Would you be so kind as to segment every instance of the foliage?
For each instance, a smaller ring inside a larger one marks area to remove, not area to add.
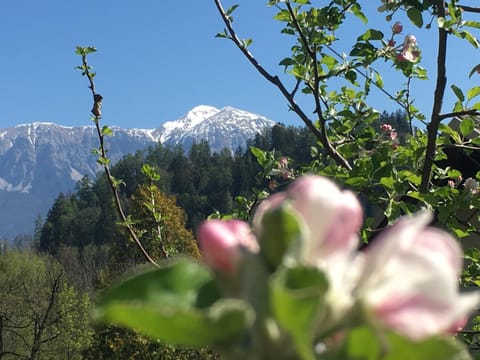
[[[91,305],[89,295],[79,295],[76,290],[65,282],[63,272],[58,263],[47,257],[42,257],[29,251],[20,252],[8,251],[0,255],[0,284],[1,288],[0,307],[0,358],[51,359],[81,359],[83,350],[90,345],[92,333],[89,322],[90,318]]]

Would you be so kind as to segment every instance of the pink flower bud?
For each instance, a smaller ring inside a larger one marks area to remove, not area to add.
[[[396,43],[395,42],[393,39],[390,39],[388,42],[388,46],[393,47],[394,47]]]
[[[398,133],[397,132],[393,130],[394,131],[391,131],[389,135],[391,139],[392,140],[396,140],[398,135]]]
[[[397,21],[397,23],[396,21],[392,27],[392,31],[394,35],[396,34],[400,34],[402,32],[403,28],[402,24],[401,23]]]
[[[201,224],[197,231],[197,235],[204,258],[205,262],[213,269],[227,274],[234,274],[242,255],[242,248],[252,252],[258,252],[258,245],[252,234],[248,224],[239,220],[229,220],[225,221],[219,220],[210,220]]]

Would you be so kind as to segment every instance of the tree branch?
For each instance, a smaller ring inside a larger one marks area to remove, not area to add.
[[[461,8],[463,11],[467,12],[476,13],[480,13],[480,8],[468,6],[457,4],[457,6]]]
[[[428,192],[436,148],[437,132],[442,118],[440,114],[442,106],[446,84],[446,62],[447,40],[447,33],[445,29],[438,27],[438,42],[437,65],[437,71],[436,86],[434,96],[434,100],[430,123],[427,126],[428,135],[425,156],[425,162],[422,171],[422,176],[419,190],[423,193]],[[436,5],[438,12],[438,17],[445,17],[445,0],[437,0]]]
[[[87,62],[86,54],[81,54],[84,73],[88,80],[94,103],[92,110],[92,114],[94,115],[94,121],[100,145],[99,148],[104,170],[109,184],[113,194],[115,205],[119,215],[131,238],[132,238],[139,249],[148,262],[158,267],[158,263],[151,257],[144,247],[133,228],[129,223],[122,206],[116,183],[108,165],[106,150],[104,144],[104,134],[100,126],[101,110],[100,112],[102,98],[101,95],[97,94],[95,90],[95,86],[92,73],[89,70]],[[164,253],[165,257],[168,257],[168,253]]]
[[[277,76],[272,75],[262,66],[257,61],[247,48],[242,40],[237,35],[232,26],[231,22],[222,5],[220,0],[214,0],[216,6],[219,13],[225,24],[229,37],[236,45],[246,58],[265,79],[277,87],[288,102],[291,110],[292,110],[297,114],[307,127],[322,144],[327,152],[335,161],[339,165],[351,171],[352,168],[347,159],[346,159],[327,141],[325,141],[326,136],[319,131],[308,117],[298,105],[292,95]]]
[[[448,118],[450,118],[457,117],[469,115],[470,116],[476,116],[480,115],[480,112],[477,110],[465,110],[463,111],[453,112],[439,115],[440,122],[441,121]]]

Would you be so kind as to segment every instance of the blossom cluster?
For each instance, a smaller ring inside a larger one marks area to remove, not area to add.
[[[398,138],[398,134],[396,130],[389,124],[386,124],[384,123],[380,125],[380,129],[383,133],[387,134],[388,138],[393,142],[392,145],[392,147],[394,150],[398,148],[399,143]]]
[[[396,56],[397,61],[402,62],[409,61],[407,62],[415,63],[419,61],[420,57],[420,50],[418,46],[416,37],[413,35],[407,35],[405,36],[403,44],[395,48],[396,42],[394,39],[395,36],[401,34],[403,30],[403,25],[398,21],[392,25],[392,33],[391,37],[387,43]]]
[[[418,46],[417,43],[416,37],[413,35],[406,35],[400,52],[397,56],[397,60],[401,62],[406,61],[408,61],[414,63],[418,61],[420,56],[420,51]]]
[[[359,250],[359,233],[363,220],[363,207],[351,191],[339,189],[331,180],[320,176],[308,175],[296,179],[285,191],[276,193],[265,200],[258,206],[252,221],[253,231],[248,223],[237,220],[209,220],[199,227],[197,235],[207,264],[213,269],[231,278],[232,282],[238,281],[239,269],[246,254],[261,257],[264,250],[262,242],[273,229],[267,226],[265,218],[274,212],[286,208],[295,215],[301,230],[301,240],[291,245],[296,251],[286,251],[279,266],[292,266],[300,264],[317,268],[324,272],[329,282],[329,288],[324,300],[329,313],[329,323],[344,324],[351,323],[350,318],[361,319],[364,324],[378,326],[390,329],[414,340],[419,340],[435,335],[453,333],[466,324],[467,317],[480,303],[480,293],[460,293],[458,283],[462,265],[462,251],[456,240],[446,232],[429,226],[431,215],[425,211],[413,216],[403,217],[396,223],[385,230],[363,251]]]

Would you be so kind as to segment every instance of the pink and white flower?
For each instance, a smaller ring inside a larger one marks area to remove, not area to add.
[[[459,294],[459,278],[462,267],[462,252],[456,240],[444,231],[427,226],[432,217],[426,213],[422,213],[413,217],[405,217],[384,232],[362,256],[363,267],[355,291],[355,297],[370,310],[375,317],[385,326],[394,330],[409,338],[416,340],[439,334],[450,333],[462,326],[470,313],[480,304],[480,293]]]
[[[288,202],[298,215],[297,219],[301,223],[305,238],[302,258],[302,262],[313,265],[317,265],[326,261],[332,257],[349,255],[358,245],[358,234],[363,220],[362,207],[352,192],[348,191],[342,191],[331,181],[323,177],[308,175],[300,178],[293,182],[285,192],[275,194],[261,203],[254,215],[253,224],[257,235],[262,233],[261,220],[264,213]]]
[[[418,61],[420,56],[420,51],[418,47],[416,37],[413,35],[406,35],[405,38],[403,46],[401,51],[397,56],[398,61],[408,61],[414,63]]]

